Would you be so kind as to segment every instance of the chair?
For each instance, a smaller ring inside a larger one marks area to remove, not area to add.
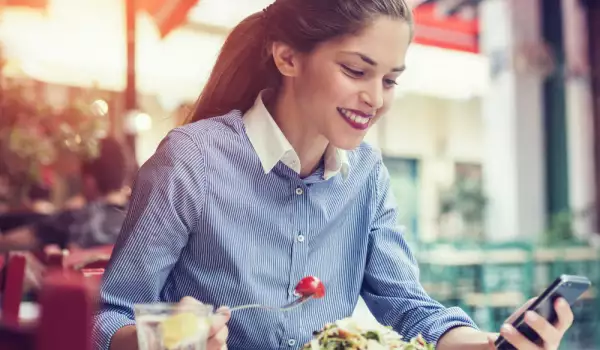
[[[80,274],[61,272],[57,271],[49,274],[40,294],[41,316],[36,336],[36,350],[91,350],[92,318],[96,308],[95,296],[97,289],[95,284]]]
[[[41,317],[36,322],[24,325],[4,324],[0,322],[0,350],[91,350],[92,317],[96,307],[95,297],[97,290],[97,283],[75,272],[53,271],[46,276],[40,294]]]
[[[89,269],[89,268],[96,269],[100,268],[102,269],[106,268],[112,253],[113,245],[107,245],[105,246],[100,246],[92,248],[82,249],[72,249],[69,253],[65,260],[65,266],[74,270]]]
[[[17,324],[19,320],[19,313],[24,287],[26,264],[26,259],[24,255],[14,253],[11,255],[6,265],[4,286],[2,296],[2,313],[1,320],[5,323]]]

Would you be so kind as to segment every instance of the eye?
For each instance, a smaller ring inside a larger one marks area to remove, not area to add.
[[[344,72],[348,75],[354,78],[359,78],[363,76],[364,76],[365,73],[359,70],[357,70],[350,68],[347,66],[342,64],[341,66]]]
[[[390,88],[398,85],[398,82],[396,80],[392,79],[384,79],[384,82],[385,86]]]

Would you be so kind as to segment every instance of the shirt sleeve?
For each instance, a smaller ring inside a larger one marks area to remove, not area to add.
[[[362,289],[362,296],[370,310],[380,323],[391,326],[401,335],[405,338],[412,338],[420,333],[429,343],[436,343],[442,335],[451,329],[460,326],[477,327],[471,319],[459,308],[447,308],[431,298],[422,287],[419,281],[419,270],[417,262],[403,237],[403,232],[397,222],[398,213],[395,199],[390,189],[389,172],[381,161],[377,170],[377,200],[374,219],[371,226],[368,255]]]
[[[95,349],[108,350],[112,336],[119,328],[134,324],[133,304],[158,302],[165,282],[188,240],[189,233],[194,231],[203,207],[205,195],[204,160],[200,149],[189,136],[181,131],[176,130],[170,132],[158,148],[156,152],[140,169],[134,186],[129,210],[112,254],[111,260],[105,272],[100,291],[100,308],[95,318],[92,339]]]

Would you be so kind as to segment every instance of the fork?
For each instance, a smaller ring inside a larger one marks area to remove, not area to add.
[[[298,307],[307,301],[313,298],[312,294],[306,296],[302,296],[295,300],[281,307],[277,307],[267,306],[259,304],[251,304],[238,306],[230,308],[230,312],[241,310],[255,308],[260,308],[275,311],[282,311],[284,312],[289,311]]]

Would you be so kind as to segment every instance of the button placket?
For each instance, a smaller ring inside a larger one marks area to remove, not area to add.
[[[290,302],[296,300],[301,296],[295,292],[295,287],[299,280],[304,276],[304,272],[308,257],[308,246],[306,243],[307,238],[305,234],[309,228],[306,221],[302,219],[302,215],[294,215],[295,219],[293,223],[296,229],[291,232],[292,236],[291,238],[293,242],[290,271],[290,289],[288,292],[288,298]],[[308,195],[307,188],[301,183],[296,183],[291,189],[293,192],[292,196],[296,196],[291,204],[295,207],[295,213],[303,212],[310,213],[310,205],[307,197]],[[281,338],[283,347],[295,348],[298,346],[297,335],[297,330],[299,326],[298,321],[293,318],[286,317],[284,333]]]

